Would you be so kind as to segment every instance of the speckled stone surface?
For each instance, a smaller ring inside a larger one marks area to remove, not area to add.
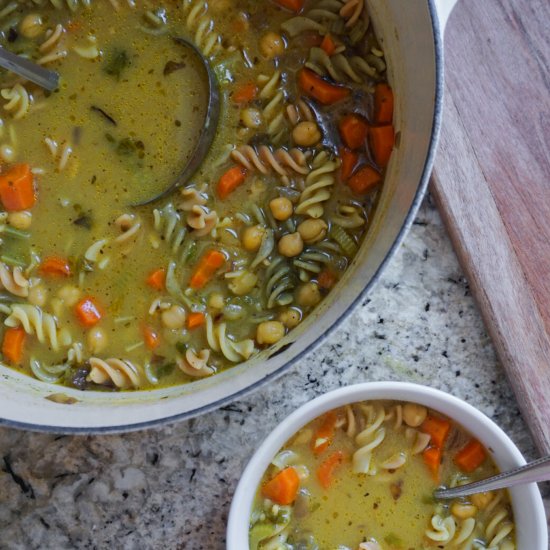
[[[272,428],[298,406],[324,392],[351,383],[378,380],[406,380],[432,385],[469,401],[498,422],[529,458],[536,453],[487,335],[437,211],[427,199],[409,235],[372,294],[321,347],[293,367],[287,375],[244,399],[199,418],[158,429],[125,435],[94,437],[53,436],[0,429],[0,549],[23,549],[121,548],[130,549],[224,549],[224,533],[232,492],[249,457]]]

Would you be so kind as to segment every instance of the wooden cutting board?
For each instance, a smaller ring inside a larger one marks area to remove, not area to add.
[[[519,405],[541,452],[550,453],[550,1],[544,0],[459,0],[449,20],[445,35],[446,95],[442,133],[432,181],[432,190],[497,350],[518,399]]]

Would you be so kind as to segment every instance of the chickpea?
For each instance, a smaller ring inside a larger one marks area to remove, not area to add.
[[[222,294],[218,292],[214,292],[209,296],[208,305],[211,308],[217,310],[222,310],[225,304],[224,298]]]
[[[474,505],[468,504],[460,502],[454,502],[451,507],[451,513],[456,517],[460,519],[466,519],[474,517],[479,509]]]
[[[265,233],[265,229],[261,226],[257,225],[258,226],[247,227],[244,231],[242,237],[242,243],[244,248],[248,251],[254,252],[258,250],[262,242]]]
[[[248,128],[259,128],[262,123],[262,114],[258,109],[254,108],[246,108],[241,111],[240,119],[243,125]]]
[[[285,327],[281,322],[277,321],[268,321],[259,324],[257,328],[256,340],[260,344],[266,344],[270,345],[276,343],[284,337],[285,333]]]
[[[161,317],[164,326],[170,329],[179,329],[184,327],[186,319],[186,313],[184,308],[178,305],[172,305],[171,307],[162,312]]]
[[[470,496],[471,501],[477,508],[481,509],[485,509],[493,499],[494,493],[490,491],[489,492],[477,493]]]
[[[280,55],[284,52],[286,46],[284,40],[281,35],[274,32],[270,31],[263,36],[260,41],[260,50],[264,56],[270,59],[276,57]]]
[[[304,121],[297,124],[293,130],[292,135],[295,145],[307,147],[313,146],[320,142],[322,138],[322,135],[319,127],[317,123],[313,121]]]
[[[40,15],[35,13],[30,13],[21,20],[20,24],[19,29],[22,35],[27,38],[35,38],[42,34],[43,30],[43,23],[42,19]]]
[[[65,285],[58,291],[57,296],[63,301],[66,306],[71,307],[75,305],[79,299],[81,295],[81,291],[77,287],[70,285]]]
[[[297,326],[301,321],[301,314],[298,309],[290,308],[280,313],[279,317],[279,321],[280,321],[288,328],[293,328]]]
[[[320,241],[326,236],[328,227],[327,223],[321,219],[308,219],[299,224],[297,229],[301,236],[303,240],[306,244],[313,244]]]
[[[235,295],[242,296],[248,294],[256,285],[258,278],[256,274],[246,271],[238,277],[234,278],[231,283],[228,284],[229,288]]]
[[[298,288],[296,298],[298,305],[305,307],[312,307],[316,305],[321,301],[322,297],[317,283],[310,282],[303,285]]]
[[[299,255],[303,250],[304,246],[302,238],[299,232],[284,235],[279,241],[278,246],[278,250],[281,255],[288,257],[294,257]]]
[[[269,205],[272,213],[275,219],[280,221],[284,221],[288,219],[292,216],[293,212],[293,205],[291,201],[287,198],[283,197],[279,197],[270,201]]]
[[[30,287],[28,297],[29,304],[30,303],[37,306],[42,307],[47,303],[48,292],[45,287],[40,284]]]
[[[0,158],[6,162],[13,162],[15,159],[15,152],[14,148],[9,145],[5,144],[0,147]]]
[[[95,327],[88,331],[87,336],[87,343],[90,350],[93,354],[99,353],[104,350],[107,346],[108,342],[108,338],[106,333],[103,329],[98,327]]]
[[[406,424],[411,427],[418,427],[423,423],[427,416],[427,411],[426,407],[418,404],[412,403],[406,403],[403,408],[403,419]]]
[[[32,213],[29,211],[18,211],[16,212],[10,212],[7,217],[8,223],[15,228],[23,230],[27,229],[31,226],[32,220]]]

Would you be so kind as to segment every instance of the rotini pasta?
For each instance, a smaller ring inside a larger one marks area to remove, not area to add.
[[[29,280],[24,276],[22,268],[17,266],[12,268],[0,261],[0,288],[16,296],[23,297],[28,297],[29,293]]]
[[[203,0],[183,0],[183,10],[187,17],[186,22],[188,29],[194,32],[194,40],[205,56],[211,57],[217,54],[221,48],[221,36],[214,30],[215,24],[212,18],[209,17],[209,12],[208,3]]]
[[[103,359],[96,357],[89,358],[90,371],[87,377],[88,381],[101,385],[112,383],[115,387],[123,389],[131,387],[137,388],[140,384],[140,373],[138,367],[129,361],[113,358],[107,359]]]
[[[27,334],[35,335],[40,343],[48,343],[54,351],[58,351],[60,347],[59,331],[55,317],[43,311],[40,307],[27,304],[14,304],[11,309],[10,315],[5,319],[4,324],[9,327],[14,327],[21,326]]]
[[[284,139],[287,129],[285,116],[286,100],[283,85],[281,70],[276,70],[271,76],[261,75],[258,78],[258,83],[260,87],[259,97],[264,103],[263,105],[262,116],[267,125],[267,132],[275,145],[279,144]]]
[[[22,84],[17,83],[11,88],[4,88],[0,90],[0,95],[7,101],[2,108],[12,115],[15,120],[21,119],[28,113],[32,103],[32,97],[27,90]]]
[[[248,144],[235,148],[231,153],[231,158],[249,170],[253,171],[255,170],[265,175],[272,171],[282,176],[287,176],[293,172],[299,174],[306,175],[309,171],[306,155],[299,149],[295,148],[288,150],[281,148],[274,150],[267,146],[260,146],[257,150]]]
[[[236,363],[251,356],[254,351],[254,341],[250,339],[246,339],[239,342],[235,342],[226,335],[227,323],[220,323],[215,325],[210,315],[206,315],[206,331],[208,344],[213,351],[220,353],[227,359],[232,362]]]

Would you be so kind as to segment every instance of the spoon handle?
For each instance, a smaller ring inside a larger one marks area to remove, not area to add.
[[[0,66],[13,72],[21,76],[50,91],[55,90],[58,86],[59,75],[55,72],[46,69],[27,59],[12,53],[4,48],[0,47]]]
[[[521,484],[546,481],[550,480],[550,456],[546,456],[529,463],[525,465],[491,477],[486,479],[449,489],[445,488],[438,489],[434,493],[435,499],[451,499],[466,496],[477,493],[500,489],[510,487]]]

